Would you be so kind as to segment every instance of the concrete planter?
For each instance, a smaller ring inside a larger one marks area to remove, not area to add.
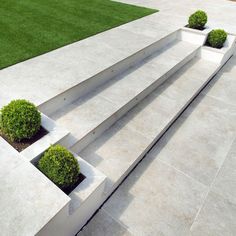
[[[102,203],[104,199],[103,194],[105,185],[106,177],[100,172],[81,158],[78,155],[74,154],[78,161],[80,165],[80,169],[85,178],[68,196],[70,199],[69,203],[64,207],[61,210],[51,221],[40,230],[37,235],[44,235],[56,236],[60,235],[67,236],[75,235],[91,217],[99,207]]]
[[[57,143],[65,138],[66,138],[69,133],[68,131],[63,128],[59,126],[52,120],[50,118],[43,114],[41,114],[42,118],[42,127],[48,131],[48,134],[43,137],[22,151],[20,154],[24,157],[29,161],[33,161],[36,159],[52,145]]]
[[[223,47],[220,49],[215,48],[207,46],[203,46],[201,50],[201,57],[204,59],[217,63],[224,64],[232,55],[235,49],[236,45],[236,35],[230,34],[229,33],[226,41]]]
[[[185,41],[189,42],[193,44],[201,45],[202,46],[200,51],[199,54],[200,57],[206,60],[214,62],[214,63],[223,64],[231,57],[235,49],[236,45],[236,35],[232,34],[228,34],[227,40],[226,41],[224,45],[221,49],[213,48],[205,45],[207,38],[207,37],[209,33],[212,29],[208,27],[204,30],[203,31],[199,30],[192,29],[190,28],[184,27],[180,30],[179,35],[179,39]]]
[[[210,28],[208,27],[201,31],[201,30],[192,29],[185,26],[181,29],[180,38],[181,40],[189,42],[195,44],[200,45],[204,45],[205,41],[206,43],[207,36],[210,31]]]
[[[97,210],[104,200],[104,192],[106,176],[104,175],[78,156],[79,155],[74,154],[80,165],[81,174],[86,178],[68,195],[66,194],[56,186],[49,180],[50,184],[48,187],[51,189],[56,188],[60,194],[55,194],[55,201],[60,202],[64,204],[60,204],[60,209],[51,220],[46,223],[35,235],[43,235],[58,236],[58,234],[65,236],[75,235]],[[48,131],[46,135],[19,153],[3,139],[0,140],[10,151],[11,155],[19,155],[23,157],[25,162],[31,162],[32,164],[36,163],[46,150],[52,145],[58,143],[63,143],[67,138],[70,132],[58,125],[51,119],[42,113],[42,127]],[[45,179],[45,175],[40,172],[38,177],[41,179]],[[40,195],[39,193],[37,201],[41,201]],[[67,198],[67,202],[65,205],[63,200]]]

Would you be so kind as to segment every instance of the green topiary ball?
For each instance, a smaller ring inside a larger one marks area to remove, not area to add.
[[[51,146],[44,154],[40,160],[39,159],[38,166],[39,170],[42,172],[50,179],[59,187],[63,190],[73,185],[77,182],[79,176],[80,170],[79,164],[76,158],[65,148],[59,145],[54,145],[56,146]]]
[[[3,133],[13,141],[20,141],[24,139],[29,139],[31,138],[39,131],[41,123],[41,115],[39,111],[37,109],[35,105],[25,100],[14,100],[5,106],[1,109],[0,118],[0,128]]]
[[[197,11],[190,16],[188,21],[188,25],[190,28],[202,30],[207,22],[207,14],[203,11],[199,10]]]
[[[212,30],[208,35],[207,41],[209,44],[211,46],[215,48],[222,48],[227,38],[227,34],[224,30],[220,29],[215,29],[217,30]]]

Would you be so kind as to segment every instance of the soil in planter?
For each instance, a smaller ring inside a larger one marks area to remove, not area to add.
[[[78,177],[78,178],[77,182],[73,185],[69,187],[62,189],[63,192],[68,195],[86,178],[83,174],[80,173]]]
[[[185,27],[190,29],[203,31],[204,30],[207,28],[205,27],[198,29],[194,29],[189,27],[189,25],[186,25]],[[235,0],[235,1],[236,1],[236,0]]]
[[[23,151],[25,149],[40,139],[47,134],[48,134],[48,131],[41,126],[40,129],[37,134],[30,139],[25,139],[19,142],[17,142],[13,141],[13,142],[0,131],[0,136],[4,139],[19,152]]]
[[[206,44],[205,42],[204,46],[213,48],[218,49],[220,49],[224,47],[224,44],[223,46],[219,48],[213,47],[208,43],[208,41],[206,41]],[[236,0],[235,0],[235,1],[236,1]]]

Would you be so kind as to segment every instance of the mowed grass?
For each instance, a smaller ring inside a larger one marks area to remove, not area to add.
[[[50,51],[63,46],[88,37],[109,29],[156,12],[156,10],[133,6],[121,3],[113,2],[109,0],[6,0],[0,0],[0,13],[1,17],[0,26],[0,69]]]

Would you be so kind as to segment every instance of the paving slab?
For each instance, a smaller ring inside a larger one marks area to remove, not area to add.
[[[77,236],[96,236],[100,235],[105,236],[131,236],[131,234],[125,227],[115,220],[103,210],[99,210],[99,211],[93,218],[91,222],[89,227],[84,227],[82,232],[78,233]]]
[[[217,74],[216,79],[211,82],[208,87],[204,92],[207,95],[224,102],[228,104],[236,106],[236,88],[235,84],[236,66],[236,56],[233,56],[228,62],[225,66],[223,71],[221,71]]]
[[[236,6],[235,2],[230,1],[226,0],[209,0],[205,1],[191,0],[192,1],[184,0],[180,0],[177,2],[168,2],[164,0],[119,0],[117,1],[151,8],[156,8],[160,10],[159,14],[164,18],[169,17],[169,22],[175,21],[175,24],[183,25],[187,24],[188,16],[197,10],[201,9],[206,11],[208,15],[208,24],[214,28],[223,28],[229,31],[229,32],[236,33],[236,26],[231,23],[236,21],[235,10],[236,10]]]
[[[212,185],[211,191],[212,191],[218,194],[225,199],[228,200],[233,203],[236,204],[236,140],[235,140],[232,145],[230,150],[221,168],[218,173],[214,182]]]
[[[115,193],[105,204],[102,208],[110,214],[115,219],[128,227],[130,232],[134,235],[188,235],[188,231],[194,220],[195,216],[205,197],[207,192],[207,188],[198,182],[186,176],[182,173],[167,165],[158,160],[157,156],[152,156],[148,155],[132,173],[126,180],[125,184],[121,185]]]
[[[202,235],[207,236],[223,236],[221,235],[227,236],[231,236],[236,235],[236,227],[235,223],[236,213],[236,205],[229,201],[212,192],[210,192],[203,207],[200,212],[195,221],[191,229],[191,236],[198,236]]]
[[[1,176],[0,195],[0,205],[1,235],[8,236],[16,235],[19,236],[29,236],[36,235],[41,228],[64,207],[68,204],[70,198],[66,195],[30,163],[27,161],[21,160],[21,164],[13,169],[3,178]],[[7,156],[1,156],[1,158],[7,158]],[[17,158],[23,158],[22,156]]]
[[[200,96],[194,101],[192,105],[179,119],[174,127],[160,142],[155,148],[154,151],[159,149],[164,143],[168,142],[162,151],[161,160],[171,165],[206,185],[210,186],[215,178],[231,146],[235,136],[236,130],[236,125],[235,121],[236,115],[236,110],[231,106],[227,106],[226,104],[208,97],[204,97]]]
[[[141,134],[131,129],[124,123],[118,122],[110,129],[105,133],[107,134],[102,136],[79,153],[79,155],[102,172],[109,177],[107,185],[107,191],[112,187],[127,170],[137,158],[146,148],[151,141],[147,138]],[[124,139],[126,141],[124,144]]]
[[[119,108],[116,105],[100,96],[99,94],[97,95],[90,94],[84,98],[79,99],[71,104],[66,106],[54,113],[51,117],[54,120],[60,125],[67,128],[77,140],[84,136],[96,127],[105,120]]]
[[[2,138],[0,138],[0,157],[1,155],[0,162],[0,178],[7,176],[7,174],[20,165],[24,163],[24,160],[23,163],[20,154],[9,144]]]

